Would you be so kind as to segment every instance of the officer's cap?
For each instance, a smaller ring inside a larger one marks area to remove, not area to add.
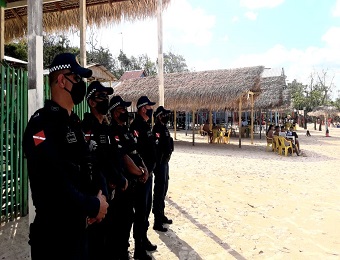
[[[147,105],[152,106],[156,104],[155,102],[151,102],[147,96],[142,96],[138,99],[137,104],[137,109],[141,108],[142,107]]]
[[[170,110],[166,110],[163,106],[159,106],[156,110],[154,114],[154,115],[156,118],[160,115],[165,114],[169,114],[170,112]]]
[[[109,95],[113,94],[113,88],[109,87],[106,87],[102,85],[99,81],[94,81],[92,82],[91,82],[87,89],[86,100],[90,99],[91,98],[95,95],[96,92],[107,92],[107,95]]]
[[[92,70],[81,66],[80,65],[76,59],[75,55],[71,53],[62,53],[55,56],[52,62],[49,66],[49,73],[56,71],[67,69],[72,70],[70,71],[84,78],[88,78],[92,76]]]
[[[109,110],[110,111],[115,108],[119,106],[124,107],[129,107],[131,104],[131,102],[125,101],[120,97],[122,96],[113,96],[110,101]]]

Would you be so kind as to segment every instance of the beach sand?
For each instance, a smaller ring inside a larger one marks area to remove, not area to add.
[[[157,232],[152,229],[153,215],[150,216],[149,239],[158,246],[157,251],[151,253],[154,259],[164,260],[181,259],[204,259],[340,259],[340,177],[339,173],[340,153],[340,128],[330,128],[330,137],[325,137],[324,127],[322,132],[313,130],[313,125],[308,125],[312,137],[305,136],[306,129],[297,129],[302,152],[301,156],[281,156],[272,152],[266,152],[266,141],[265,136],[254,135],[253,145],[250,138],[243,138],[239,149],[239,138],[231,137],[231,144],[207,144],[207,138],[195,134],[195,145],[193,145],[191,131],[186,135],[184,129],[176,133],[175,150],[170,162],[170,181],[168,195],[166,201],[166,215],[174,221],[167,233]],[[29,259],[29,248],[27,244],[28,228],[28,216],[17,221],[8,223],[0,230],[0,259]],[[131,256],[133,252],[133,240],[131,240]],[[19,253],[11,254],[12,250]]]

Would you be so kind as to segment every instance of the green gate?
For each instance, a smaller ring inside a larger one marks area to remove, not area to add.
[[[1,195],[0,199],[1,211],[1,223],[9,221],[21,216],[25,216],[28,212],[28,183],[26,167],[21,143],[24,129],[27,123],[27,105],[28,93],[27,86],[28,84],[27,71],[13,68],[0,64],[0,96],[1,100],[0,113],[1,122],[0,129],[2,136],[0,140],[0,146],[2,150],[2,154],[0,161],[2,168],[0,179],[1,187]]]

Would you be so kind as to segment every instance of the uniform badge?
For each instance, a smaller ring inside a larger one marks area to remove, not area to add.
[[[99,135],[99,142],[102,144],[106,144],[107,142],[107,140],[106,135]]]
[[[43,130],[39,132],[34,135],[33,134],[33,139],[36,147],[38,145],[41,143],[46,140],[46,138]]]
[[[134,130],[134,135],[135,137],[139,137],[139,132],[136,130]]]
[[[68,134],[67,132],[66,138],[68,142],[69,143],[73,143],[77,142],[77,139],[74,132],[69,132]]]

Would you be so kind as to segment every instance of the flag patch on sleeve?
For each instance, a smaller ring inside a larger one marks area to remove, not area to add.
[[[134,130],[134,135],[135,137],[139,137],[139,132],[136,130]]]
[[[160,133],[156,133],[156,138],[160,138]]]
[[[33,134],[33,138],[35,145],[36,146],[45,141],[46,139],[45,135],[43,130],[39,132],[34,135]]]

